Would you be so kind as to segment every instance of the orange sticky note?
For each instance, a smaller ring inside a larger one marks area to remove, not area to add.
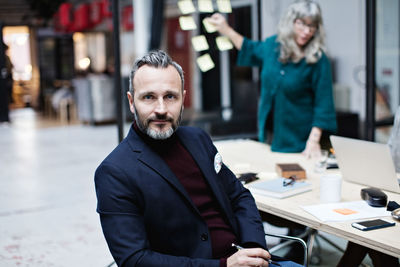
[[[333,211],[343,215],[348,215],[357,213],[358,212],[350,209],[344,208],[340,208],[342,209],[334,209]]]

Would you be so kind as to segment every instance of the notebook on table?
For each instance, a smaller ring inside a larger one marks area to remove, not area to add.
[[[383,144],[367,141],[344,137],[335,136],[331,135],[330,138],[332,145],[334,149],[339,168],[344,180],[393,192],[400,193],[399,182],[396,175],[395,168],[391,155],[389,146],[387,144]]]
[[[248,187],[251,193],[272,197],[277,198],[284,198],[295,195],[305,192],[310,191],[312,188],[310,183],[303,181],[296,181],[288,185],[284,185],[284,183],[287,179],[280,177],[275,179],[257,182],[252,183]]]

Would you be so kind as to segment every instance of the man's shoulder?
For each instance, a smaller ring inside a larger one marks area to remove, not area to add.
[[[103,164],[107,162],[114,163],[116,163],[120,162],[121,159],[126,157],[129,153],[130,150],[128,142],[124,139],[121,143],[116,146],[104,159],[101,164]]]
[[[177,131],[177,134],[179,138],[186,148],[193,151],[200,152],[200,151],[210,153],[212,154],[215,153],[215,148],[213,142],[211,138],[207,132],[200,128],[194,127],[180,127],[179,131]]]
[[[180,126],[178,129],[178,135],[183,136],[191,136],[194,138],[203,138],[210,139],[210,136],[202,129],[198,127],[188,126]]]
[[[190,126],[179,126],[178,130],[185,133],[192,133],[203,134],[207,134],[204,130],[198,127]]]
[[[138,140],[134,134],[130,132],[122,141],[122,142],[115,147],[105,158],[102,162],[102,164],[108,162],[112,164],[116,164],[117,165],[122,164],[129,158],[135,157],[138,153],[136,153],[139,149],[138,144],[137,146],[139,140]]]

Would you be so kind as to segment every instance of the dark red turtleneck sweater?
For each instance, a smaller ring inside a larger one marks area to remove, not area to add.
[[[191,155],[179,140],[175,134],[169,139],[160,141],[152,139],[145,135],[135,127],[136,132],[142,137],[144,141],[154,149],[167,164],[185,188],[193,202],[198,209],[202,217],[205,221],[209,229],[212,247],[213,258],[220,259],[220,267],[226,266],[226,258],[235,253],[230,244],[238,242],[234,234],[231,227],[225,218],[215,197],[201,171]]]

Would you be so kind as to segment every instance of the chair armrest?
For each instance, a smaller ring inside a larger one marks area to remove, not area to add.
[[[289,236],[276,234],[271,234],[265,233],[266,236],[269,236],[284,239],[289,241],[283,245],[288,245],[288,243],[298,242],[299,243],[303,246],[304,254],[304,266],[307,267],[308,265],[308,251],[306,242],[302,239],[298,237]]]

